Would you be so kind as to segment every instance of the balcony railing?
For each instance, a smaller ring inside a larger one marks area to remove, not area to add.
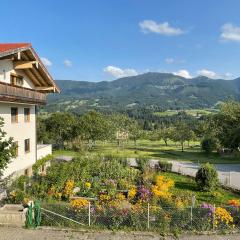
[[[25,88],[11,85],[6,83],[0,83],[0,101],[19,102],[25,103],[40,104],[46,104],[46,94],[39,92],[35,90]]]

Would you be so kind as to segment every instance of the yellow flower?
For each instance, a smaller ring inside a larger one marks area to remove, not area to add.
[[[81,199],[74,199],[70,201],[70,205],[74,208],[78,210],[79,209],[86,208],[88,206],[89,202],[88,200],[80,198]]]
[[[29,198],[25,197],[24,196],[23,203],[24,204],[26,204],[24,205],[28,204],[29,200]]]
[[[137,194],[137,190],[136,187],[132,187],[128,192],[128,197],[129,199],[133,199],[136,195]]]
[[[86,182],[85,185],[86,188],[89,189],[91,188],[91,183],[90,182]]]
[[[11,198],[15,198],[17,194],[16,191],[12,191],[11,190],[10,195]]]
[[[67,180],[64,187],[63,191],[63,195],[67,197],[69,197],[73,195],[74,181],[75,180]]]
[[[215,211],[215,225],[217,225],[221,222],[223,222],[227,225],[229,225],[233,223],[233,218],[229,212],[224,208],[220,207],[217,207]]]
[[[116,199],[121,200],[125,200],[125,197],[123,193],[119,193],[116,195]]]
[[[156,177],[156,184],[152,186],[152,192],[155,197],[166,198],[164,199],[170,198],[172,194],[168,191],[174,186],[174,181],[171,179],[166,178],[163,176],[160,175]]]
[[[59,200],[61,199],[62,195],[62,193],[60,192],[55,192],[54,197]]]
[[[100,194],[99,198],[101,200],[99,201],[105,202],[110,200],[110,196],[106,194]]]

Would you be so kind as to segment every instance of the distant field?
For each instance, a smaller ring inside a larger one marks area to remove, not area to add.
[[[95,146],[91,151],[92,152],[103,155],[112,155],[122,157],[145,157],[155,159],[178,161],[192,162],[197,163],[203,163],[207,162],[214,163],[240,163],[240,159],[232,157],[224,158],[220,156],[215,152],[210,154],[206,154],[200,150],[200,142],[190,142],[190,145],[185,144],[185,148],[184,152],[181,152],[181,146],[170,141],[167,147],[163,141],[159,141],[139,140],[136,147],[132,141],[126,142],[122,146],[118,147],[116,142],[97,142]],[[66,155],[77,156],[79,153],[71,151],[57,151],[53,153],[56,155]]]
[[[187,113],[189,115],[193,116],[197,117],[195,116],[207,115],[215,113],[219,110],[215,109],[192,109],[190,110],[169,110],[161,112],[156,112],[154,113],[155,115],[164,117],[165,116],[171,116],[176,115],[180,112],[183,111]]]

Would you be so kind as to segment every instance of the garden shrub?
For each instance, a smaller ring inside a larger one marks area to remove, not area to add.
[[[206,153],[210,153],[215,150],[217,146],[216,139],[212,138],[208,137],[210,138],[204,138],[201,142],[201,146],[202,150],[206,152]]]
[[[218,178],[218,174],[215,168],[212,164],[208,163],[204,164],[203,164],[196,174],[195,180],[199,188],[204,191],[213,191],[217,189],[219,184]]]
[[[138,167],[141,172],[145,172],[143,171],[146,170],[149,166],[149,159],[145,158],[138,158],[136,159],[138,166]]]
[[[26,190],[24,189],[26,185],[29,181],[30,180],[28,176],[24,175],[21,176],[15,180],[13,182],[11,186],[11,188],[16,189],[18,189],[22,191]]]
[[[46,162],[51,161],[54,159],[53,155],[50,154],[38,160],[32,167],[34,174],[38,174],[40,167],[44,165]]]
[[[167,172],[171,172],[172,170],[172,163],[165,161],[159,161],[158,167],[160,171]]]

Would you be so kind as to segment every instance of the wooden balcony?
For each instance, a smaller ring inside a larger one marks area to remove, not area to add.
[[[17,86],[13,86],[9,84],[5,83],[0,83],[0,101],[9,102],[18,102],[23,103],[36,104],[45,105],[46,103],[46,94],[44,93],[39,92],[35,90],[25,88]]]

